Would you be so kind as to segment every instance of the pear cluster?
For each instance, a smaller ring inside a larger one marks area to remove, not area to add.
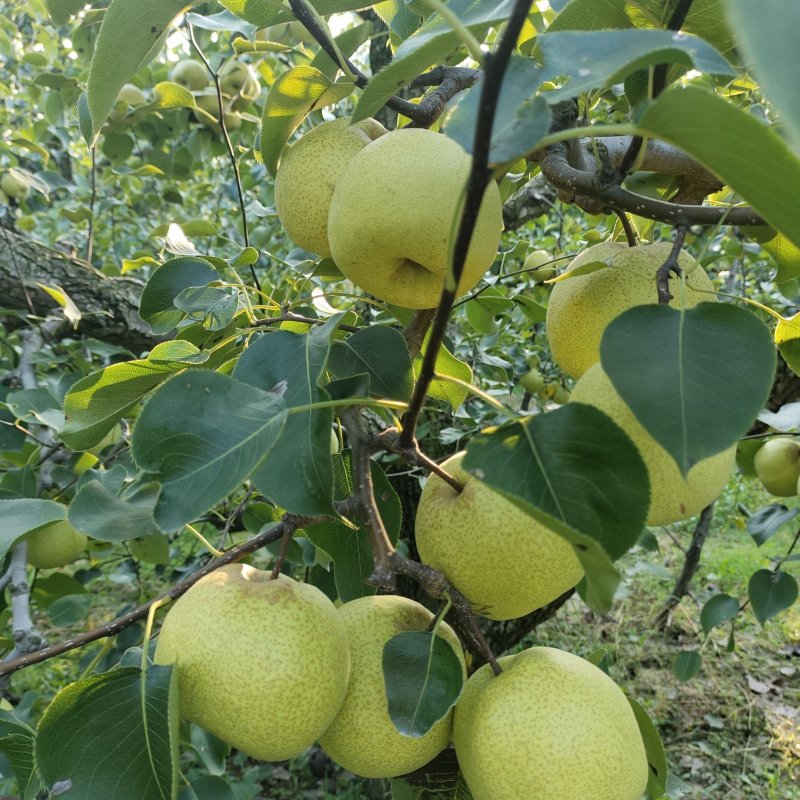
[[[601,242],[585,250],[570,263],[566,272],[589,269],[554,284],[548,305],[546,321],[547,335],[553,357],[562,370],[577,379],[569,401],[592,405],[605,413],[626,432],[638,449],[647,467],[651,490],[647,524],[662,525],[685,519],[698,513],[721,493],[731,474],[737,456],[735,446],[700,461],[684,477],[668,452],[646,431],[617,392],[600,364],[600,342],[607,325],[620,314],[632,307],[657,302],[656,273],[671,251],[670,243],[657,243],[633,247],[617,242]],[[703,269],[689,254],[681,251],[677,262],[685,277],[684,283],[677,275],[670,278],[671,305],[677,309],[715,300],[712,283]],[[588,268],[592,264],[605,265],[594,270]]]
[[[469,155],[453,139],[425,129],[400,129],[388,133],[373,119],[350,125],[343,119],[320,124],[285,150],[275,179],[275,202],[278,215],[289,236],[301,247],[322,256],[331,256],[342,273],[360,288],[389,303],[406,308],[433,308],[438,303],[448,272],[453,241],[471,163]],[[490,181],[482,203],[456,294],[464,294],[478,282],[495,258],[502,228],[501,200],[497,184]]]

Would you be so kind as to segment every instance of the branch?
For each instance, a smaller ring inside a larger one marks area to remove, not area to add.
[[[671,275],[680,276],[681,272],[678,261],[685,238],[688,231],[688,227],[684,225],[677,225],[675,238],[670,252],[666,260],[659,268],[656,275],[656,281],[658,298],[658,302],[662,304],[668,304],[672,298],[669,286],[669,282]]]
[[[554,208],[557,197],[555,189],[540,172],[506,200],[503,206],[503,221],[505,230],[515,230],[530,220],[537,218]]]
[[[383,431],[375,440],[387,451],[400,455],[407,463],[424,468],[435,474],[448,484],[459,494],[465,487],[451,475],[441,468],[438,464],[423,453],[415,442],[408,446],[403,445],[399,432],[396,428],[390,428]]]
[[[13,659],[18,654],[18,658],[23,658],[30,654],[40,651],[46,641],[44,637],[35,627],[30,612],[30,588],[27,578],[27,541],[23,540],[14,545],[11,554],[9,570],[10,579],[9,584],[9,593],[11,597],[12,615],[12,635],[14,643],[14,648],[8,656]],[[0,665],[0,674],[4,674],[2,670],[4,665]]]
[[[403,334],[410,355],[413,360],[420,351],[431,322],[435,313],[435,309],[424,309],[415,311]]]

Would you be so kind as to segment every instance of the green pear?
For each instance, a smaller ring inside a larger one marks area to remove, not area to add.
[[[343,706],[329,728],[319,740],[326,753],[341,766],[357,775],[370,778],[389,778],[410,772],[423,766],[435,757],[450,741],[452,725],[452,711],[434,725],[428,733],[420,737],[405,736],[396,729],[389,716],[382,664],[383,649],[387,641],[397,633],[426,630],[433,619],[432,613],[413,600],[393,595],[365,597],[345,603],[338,611],[348,632],[352,662],[350,683]],[[451,646],[463,665],[464,659],[457,637],[445,622],[439,626],[439,633]]]
[[[328,239],[333,259],[344,275],[365,291],[388,303],[408,308],[431,308],[437,305],[444,286],[471,162],[468,153],[451,138],[425,129],[402,128],[376,139],[353,157],[337,182],[331,202],[328,226]],[[495,258],[502,228],[501,200],[497,183],[490,181],[482,201],[457,293],[461,295],[475,286]]]
[[[10,198],[18,202],[22,202],[30,194],[30,184],[21,176],[22,174],[17,170],[13,169],[3,173],[0,179],[0,189]]]
[[[520,383],[525,390],[532,394],[538,394],[545,386],[545,380],[541,373],[538,369],[532,368],[520,378]]]
[[[230,61],[222,68],[219,74],[220,87],[222,92],[233,97],[232,106],[233,110],[243,110],[251,106],[260,93],[261,86],[255,71],[247,65],[237,61]]]
[[[302,752],[330,725],[345,698],[350,670],[350,658],[345,625],[332,603],[319,589],[280,575],[272,581],[270,574],[242,564],[229,564],[201,578],[170,609],[162,626],[155,654],[156,664],[176,664],[181,715],[252,757],[272,761],[288,759]]]
[[[648,764],[637,722],[625,695],[603,671],[578,656],[548,647],[533,647],[518,654],[498,659],[503,672],[496,677],[487,664],[470,676],[455,710],[454,739],[458,760],[474,800],[640,800],[648,781]]]
[[[210,75],[204,64],[196,60],[190,59],[185,59],[178,62],[172,69],[169,74],[170,80],[184,87],[193,92],[197,92],[207,87],[210,81]]]
[[[214,117],[215,122],[196,110],[192,113],[197,121],[217,132],[221,130],[218,123],[219,115],[219,103],[215,90],[211,90],[195,95],[196,106]],[[228,132],[233,132],[239,129],[243,123],[241,117],[231,111],[231,104],[229,95],[223,94],[223,108],[225,127]]]
[[[757,475],[754,462],[756,454],[764,444],[764,440],[760,438],[754,439],[745,438],[740,440],[736,446],[736,463],[742,475],[749,477],[754,477]]]
[[[647,525],[662,525],[685,519],[698,513],[720,495],[730,477],[735,461],[736,445],[700,461],[690,469],[685,479],[671,456],[641,425],[617,392],[598,362],[578,380],[569,400],[594,406],[609,416],[630,438],[639,450],[648,470],[651,494]]]
[[[531,252],[527,255],[523,265],[523,269],[528,270],[531,277],[537,284],[555,277],[557,271],[555,266],[551,265],[552,259],[551,254],[544,250],[539,249]]]
[[[87,543],[87,536],[73,528],[68,521],[64,520],[50,524],[27,535],[27,557],[28,563],[37,568],[44,569],[61,567],[74,561],[85,551]]]
[[[604,330],[613,319],[631,307],[657,302],[656,273],[671,252],[671,244],[666,242],[628,247],[625,243],[604,241],[583,251],[567,267],[565,274],[594,262],[608,262],[608,267],[559,281],[554,284],[547,307],[546,330],[553,358],[563,371],[576,379],[600,360],[599,347]],[[682,251],[677,262],[686,275],[685,292],[678,277],[670,278],[671,307],[688,308],[705,301],[713,301],[715,297],[712,283],[703,269],[688,253]]]
[[[800,479],[800,442],[790,436],[779,436],[771,439],[763,444],[754,456],[754,468],[759,479],[768,492],[774,495],[784,497],[794,496],[797,492],[798,479]]]
[[[381,124],[371,119],[350,126],[349,119],[342,118],[320,124],[304,135],[294,144],[284,150],[276,177],[274,196],[278,216],[287,233],[298,246],[322,256],[331,256],[328,240],[328,215],[335,184],[351,159],[374,139],[387,133]]]
[[[435,474],[431,474],[423,489],[416,515],[415,540],[421,560],[442,572],[469,601],[477,613],[494,620],[506,620],[520,617],[551,602],[576,584],[584,574],[572,545],[463,469],[461,465],[465,454],[461,452],[446,460],[441,467],[465,487],[460,493]]]

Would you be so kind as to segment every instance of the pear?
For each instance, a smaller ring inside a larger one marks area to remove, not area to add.
[[[527,255],[522,268],[529,271],[529,275],[533,279],[535,283],[540,283],[556,276],[556,268],[552,264],[552,256],[547,251],[540,249],[532,251]]]
[[[21,202],[26,199],[30,192],[30,184],[20,175],[24,174],[17,170],[13,169],[2,173],[0,180],[0,189],[10,198],[18,202]]]
[[[437,305],[444,285],[472,159],[462,147],[449,137],[424,129],[403,128],[381,136],[355,155],[337,181],[330,207],[328,238],[333,259],[343,274],[365,291],[389,303],[407,308],[431,308]],[[495,259],[502,228],[501,201],[497,184],[491,180],[484,195],[457,293],[462,294],[472,289]]]
[[[323,123],[314,128],[285,150],[275,180],[275,204],[280,221],[293,241],[302,248],[322,256],[331,256],[328,240],[328,215],[335,184],[350,160],[374,139],[386,133],[385,128],[372,118],[351,126],[348,119],[343,118]]]
[[[547,306],[546,329],[553,358],[562,370],[576,379],[600,360],[599,347],[604,330],[613,319],[631,307],[658,302],[655,274],[671,252],[671,243],[665,242],[629,247],[623,243],[605,241],[583,250],[567,267],[566,274],[592,262],[607,262],[609,266],[555,283]],[[686,275],[685,292],[681,286],[681,279],[675,276],[670,278],[671,307],[688,308],[715,298],[713,285],[702,267],[688,253],[681,251],[677,262]]]
[[[598,362],[577,381],[569,400],[592,405],[606,414],[623,429],[639,450],[648,470],[651,496],[647,520],[647,525],[661,525],[688,518],[698,513],[721,494],[733,470],[736,454],[736,445],[700,461],[690,469],[685,479],[671,456],[643,427],[617,392]]]
[[[388,640],[400,632],[425,630],[433,618],[432,613],[413,600],[393,595],[365,597],[346,603],[338,610],[348,632],[352,662],[351,680],[344,703],[332,724],[320,739],[320,744],[331,758],[346,769],[360,776],[371,778],[389,778],[410,772],[423,766],[435,757],[451,741],[452,711],[421,737],[405,736],[396,729],[389,715],[382,666],[383,649]],[[464,659],[457,637],[447,623],[442,623],[437,631],[451,646],[463,665]]]
[[[474,800],[640,800],[648,782],[648,766],[639,727],[625,695],[602,670],[573,654],[547,647],[534,647],[520,653],[498,659],[503,672],[496,677],[487,664],[471,675],[457,704],[454,725],[454,741],[459,763]]]
[[[416,515],[415,541],[422,561],[440,571],[470,602],[476,612],[490,619],[505,620],[521,617],[557,598],[581,579],[583,571],[571,545],[565,540],[467,472],[461,466],[465,453],[461,452],[444,461],[441,467],[464,486],[460,494],[449,484],[433,473],[423,488]]]
[[[757,476],[768,492],[776,496],[787,497],[797,494],[798,479],[800,479],[800,443],[794,438],[787,436],[779,436],[771,439],[763,444],[756,453],[754,459],[754,466]]]
[[[193,59],[185,59],[178,62],[172,69],[169,74],[170,80],[182,86],[192,92],[197,92],[207,87],[210,81],[210,77],[207,69],[201,62]]]
[[[162,626],[155,654],[156,664],[176,664],[181,715],[252,757],[270,761],[288,759],[301,753],[330,725],[344,700],[351,665],[345,625],[331,601],[317,588],[280,575],[272,581],[270,574],[244,564],[229,564],[209,573],[192,586],[170,609]]]
[[[30,565],[40,569],[44,569],[61,567],[74,561],[85,551],[87,543],[87,536],[76,530],[68,521],[64,520],[50,524],[27,535],[27,560]]]

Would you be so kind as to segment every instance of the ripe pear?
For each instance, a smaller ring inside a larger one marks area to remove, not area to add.
[[[567,267],[566,273],[593,262],[608,262],[611,266],[555,283],[547,307],[546,330],[553,357],[557,364],[572,377],[578,378],[600,359],[599,346],[605,328],[615,317],[634,306],[657,302],[656,273],[671,251],[671,243],[665,242],[629,247],[625,243],[605,241],[583,250]],[[714,299],[713,286],[705,271],[688,253],[682,251],[677,262],[686,275],[685,293],[681,287],[681,279],[675,276],[670,278],[671,307],[688,308]]]
[[[332,724],[319,740],[326,753],[341,766],[357,775],[370,778],[389,778],[410,772],[423,766],[435,757],[450,741],[452,726],[452,711],[434,725],[428,733],[420,737],[412,737],[400,734],[389,717],[382,663],[383,650],[387,641],[397,633],[426,630],[433,618],[432,613],[413,600],[393,595],[365,597],[345,603],[338,611],[348,631],[352,663],[350,683],[344,703]],[[441,623],[437,633],[449,643],[463,665],[464,659],[457,637],[447,623]]]
[[[755,453],[754,464],[756,474],[767,491],[776,496],[787,497],[797,494],[798,479],[800,479],[800,442],[790,436],[781,436],[770,439]]]
[[[374,139],[385,134],[387,130],[372,118],[351,126],[348,119],[342,118],[320,124],[307,133],[294,144],[284,150],[275,181],[274,199],[278,216],[287,233],[298,246],[322,256],[331,256],[328,240],[328,215],[335,184],[350,160]]]
[[[210,77],[207,68],[200,62],[193,59],[185,59],[178,62],[172,69],[169,74],[170,80],[186,88],[192,92],[197,92],[207,87],[210,81]]]
[[[696,514],[720,495],[730,476],[735,463],[736,445],[703,460],[692,466],[685,480],[671,456],[641,425],[616,390],[598,362],[580,378],[573,389],[570,400],[594,406],[605,413],[624,430],[639,450],[648,470],[651,494],[647,525],[663,525],[687,518]]]
[[[487,664],[470,676],[455,710],[454,741],[459,763],[474,800],[640,800],[648,780],[648,766],[639,727],[625,695],[603,671],[578,656],[549,647],[533,647],[518,654],[498,659],[503,672],[496,677]]]
[[[337,182],[330,207],[328,237],[332,256],[340,270],[363,290],[389,303],[408,308],[433,308],[438,303],[444,284],[471,162],[470,156],[451,138],[428,130],[404,128],[378,138],[354,156]],[[457,293],[462,294],[473,288],[495,258],[502,228],[501,201],[497,184],[491,180],[484,195]]]
[[[197,582],[170,608],[161,629],[155,654],[156,663],[177,665],[180,714],[252,757],[272,761],[288,759],[304,751],[330,724],[344,701],[351,666],[345,625],[330,600],[318,589],[283,576],[271,580],[269,574],[244,564],[229,564],[210,573]]]
[[[73,528],[68,521],[64,520],[50,524],[31,533],[25,537],[28,543],[27,554],[27,560],[30,565],[40,569],[44,569],[61,567],[74,561],[85,551],[87,543],[87,536]]]
[[[416,517],[416,545],[422,561],[441,571],[470,602],[476,612],[490,619],[503,620],[518,618],[554,600],[577,583],[583,575],[582,567],[569,543],[466,471],[461,466],[465,453],[461,452],[444,461],[441,467],[464,486],[460,493],[434,473],[428,478],[419,501]]]

